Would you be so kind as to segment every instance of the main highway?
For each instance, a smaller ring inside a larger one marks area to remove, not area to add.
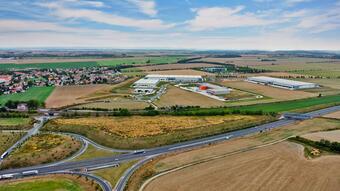
[[[40,174],[70,171],[77,169],[88,168],[86,169],[96,168],[113,165],[121,162],[143,158],[151,158],[151,157],[171,152],[173,152],[185,149],[190,149],[214,143],[225,141],[231,139],[265,131],[272,129],[277,128],[288,125],[293,124],[299,120],[292,118],[283,118],[277,121],[245,129],[239,130],[217,135],[179,143],[174,144],[150,149],[142,150],[137,151],[139,152],[131,152],[115,156],[96,158],[87,160],[71,162],[67,162],[60,164],[53,165],[53,164],[35,166],[23,168],[11,169],[0,171],[0,175],[9,174],[19,174],[26,171],[34,170],[38,170]],[[336,106],[328,108],[302,114],[305,116],[312,118],[320,116],[337,111],[340,111],[340,106]],[[121,182],[126,182],[127,177],[122,177]],[[122,190],[121,186],[115,189],[118,190]]]

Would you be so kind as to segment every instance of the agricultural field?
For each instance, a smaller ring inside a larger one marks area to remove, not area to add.
[[[145,73],[149,74],[153,74],[170,75],[193,75],[210,76],[215,76],[215,74],[202,71],[189,69],[185,69],[187,70],[173,70],[157,71],[150,71]]]
[[[132,100],[132,99],[121,97],[110,97],[112,98],[108,98],[99,100],[89,103],[78,105],[72,108],[89,109],[96,108],[112,110],[122,108],[130,110],[140,110],[145,108],[149,106],[149,104],[145,102]]]
[[[310,132],[325,131],[335,129],[340,129],[339,125],[340,121],[319,118],[315,119],[298,122],[294,124],[269,131],[264,132],[230,140],[225,142],[208,146],[202,148],[180,153],[170,154],[166,156],[159,157],[152,161],[146,164],[138,170],[136,172],[129,181],[128,187],[128,191],[138,190],[141,185],[146,179],[142,177],[148,177],[177,168],[199,164],[204,164],[209,161],[215,161],[219,158],[226,158],[233,155],[238,156],[238,153],[246,153],[249,151],[253,150],[257,147],[267,144],[269,145],[277,141],[286,139],[294,135],[303,135]],[[303,150],[300,156],[303,157]],[[158,182],[158,177],[154,180]],[[173,185],[178,185],[176,181]],[[203,178],[201,181],[205,183]],[[225,165],[230,162],[225,162]],[[169,173],[170,176],[173,173]],[[152,181],[150,185],[154,183]],[[202,169],[196,171],[201,171]]]
[[[138,69],[142,71],[154,71],[171,70],[176,70],[193,69],[198,68],[211,67],[218,66],[218,65],[202,63],[191,63],[189,64],[172,64],[160,65],[148,66],[136,67],[136,69]]]
[[[78,175],[69,175],[63,174],[65,175],[49,175],[34,177],[26,178],[18,180],[6,180],[0,182],[0,191],[57,191],[97,191],[100,186],[96,183],[93,184],[92,180],[87,179],[83,177],[79,177]]]
[[[337,190],[340,184],[336,177],[340,176],[340,172],[336,169],[340,166],[340,156],[321,158],[317,161],[308,161],[303,156],[303,146],[293,143],[284,142],[274,145],[242,153],[229,156],[189,167],[166,175],[158,178],[146,187],[146,191],[169,190],[206,190],[210,189],[221,190],[282,190]],[[332,168],[328,168],[331,164]]]
[[[105,179],[106,180],[108,180],[113,187],[115,186],[125,171],[135,164],[137,162],[135,161],[130,161],[121,163],[119,167],[114,167],[98,170],[94,171],[94,174]]]
[[[40,102],[40,103],[44,103],[45,101],[53,91],[54,89],[54,87],[31,87],[33,88],[29,88],[26,92],[14,94],[4,95],[0,95],[0,106],[5,104],[6,102],[10,100],[15,101],[23,101],[36,100]]]
[[[319,94],[302,91],[295,91],[278,88],[248,82],[241,80],[224,80],[220,83],[225,86],[253,93],[274,99],[275,101],[292,100],[307,98],[311,97],[315,97]]]
[[[115,148],[148,148],[196,138],[244,128],[273,120],[273,118],[268,116],[227,115],[225,116],[199,117],[156,116],[155,117],[147,116],[115,117],[103,117],[81,118],[69,118],[55,119],[50,122],[42,129],[48,131],[54,131],[71,132],[81,134],[103,145]]]
[[[94,67],[98,66],[97,62],[93,61],[86,61],[82,62],[64,62],[46,63],[39,63],[21,64],[0,64],[0,70],[19,69],[58,69],[56,68],[63,69],[70,69],[77,68],[90,67]]]
[[[159,56],[155,57],[142,57],[122,58],[117,58],[109,60],[102,60],[97,62],[98,65],[101,66],[109,66],[128,65],[140,65],[151,64],[149,65],[157,64],[161,64],[176,63],[180,60],[186,58],[186,56]]]
[[[0,155],[4,152],[10,147],[24,135],[24,133],[12,132],[1,132],[0,130]]]
[[[34,121],[30,118],[25,118],[20,117],[16,118],[0,118],[0,130],[9,129],[29,129],[31,126],[33,122]]]
[[[324,116],[324,117],[329,118],[340,119],[340,111],[332,113],[331,113]]]
[[[62,135],[46,134],[39,134],[32,137],[28,140],[20,147],[12,153],[2,162],[1,167],[2,169],[23,167],[27,166],[31,166],[40,164],[47,163],[64,159],[68,157],[77,151],[78,151],[81,146],[81,143],[75,139],[69,136]]]
[[[332,142],[340,142],[340,130],[336,130],[332,131],[328,131],[320,132],[311,133],[301,136],[304,138],[309,139],[315,141],[320,141],[321,139],[328,140]]]
[[[222,101],[219,101],[200,94],[184,90],[177,87],[172,86],[168,86],[168,87],[165,94],[161,96],[160,100],[155,101],[155,104],[159,107],[169,107],[177,105],[186,106],[198,106],[207,108],[212,107],[224,106],[226,104]]]
[[[46,102],[46,107],[49,108],[58,108],[86,102],[86,99],[89,99],[93,94],[98,95],[103,95],[100,93],[105,93],[110,94],[111,89],[112,89],[110,85],[83,85],[81,86],[61,86],[55,87],[55,89],[47,99]]]

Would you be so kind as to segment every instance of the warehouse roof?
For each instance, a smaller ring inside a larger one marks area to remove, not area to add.
[[[135,84],[157,84],[159,81],[159,79],[149,79],[143,78],[135,82]]]
[[[202,78],[202,76],[196,75],[166,75],[154,74],[150,74],[145,77],[147,78]]]
[[[263,82],[267,82],[281,84],[285,84],[293,86],[297,86],[310,85],[316,85],[313,83],[303,82],[291,80],[276,78],[269,77],[263,76],[259,76],[255,77],[249,77],[248,80],[258,81]]]

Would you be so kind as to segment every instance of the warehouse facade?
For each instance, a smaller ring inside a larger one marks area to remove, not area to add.
[[[165,75],[151,74],[144,77],[147,79],[159,79],[160,81],[173,82],[181,82],[188,83],[193,82],[191,83],[198,82],[203,82],[203,80],[202,76],[196,75]]]
[[[258,76],[256,77],[248,77],[246,81],[259,84],[265,85],[269,85],[275,87],[287,89],[292,90],[307,89],[320,87],[317,84],[313,83],[303,82],[291,80],[276,78],[269,77],[263,76]]]

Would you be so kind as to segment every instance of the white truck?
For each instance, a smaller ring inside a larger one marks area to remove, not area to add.
[[[24,176],[30,176],[37,175],[39,173],[38,170],[30,170],[32,171],[28,171],[22,172],[23,177]]]

